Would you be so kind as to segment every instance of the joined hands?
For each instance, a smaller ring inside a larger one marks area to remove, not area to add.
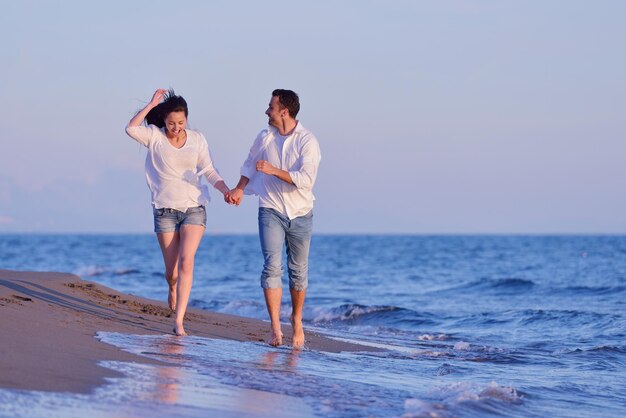
[[[224,193],[224,198],[225,202],[229,204],[229,205],[234,204],[235,206],[239,206],[243,198],[244,193],[242,189],[240,188],[234,188]]]
[[[234,188],[223,192],[224,196],[224,201],[230,205],[240,206],[240,205],[244,195],[244,189],[248,182],[248,179],[245,177],[243,175],[238,185]],[[256,170],[265,174],[271,175],[275,175],[279,170],[269,162],[264,160],[259,160],[256,164]]]

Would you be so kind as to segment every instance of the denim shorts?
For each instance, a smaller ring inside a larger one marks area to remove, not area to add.
[[[194,207],[188,208],[186,212],[182,212],[176,209],[166,208],[153,209],[154,221],[154,232],[158,233],[173,232],[178,231],[181,225],[200,225],[206,228],[206,211],[204,206]]]

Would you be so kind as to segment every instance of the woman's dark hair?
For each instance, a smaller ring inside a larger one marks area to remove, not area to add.
[[[300,109],[299,98],[295,92],[291,90],[280,89],[276,89],[272,92],[272,96],[275,96],[279,98],[279,102],[282,107],[287,108],[290,116],[295,119]]]
[[[183,97],[176,95],[173,89],[169,89],[165,96],[164,101],[149,111],[145,119],[146,124],[150,125],[151,124],[161,128],[165,127],[165,120],[170,113],[173,112],[183,111],[186,117],[188,117],[188,110],[187,103]]]

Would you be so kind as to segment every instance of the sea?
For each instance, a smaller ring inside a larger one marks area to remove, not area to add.
[[[168,362],[164,367],[120,362],[102,362],[103,366],[123,372],[88,395],[0,389],[0,416],[183,416],[474,417],[626,417],[626,236],[454,235],[314,235],[311,247],[309,285],[304,313],[304,328],[343,341],[355,342],[384,351],[325,353],[308,348],[298,353],[287,346],[275,348],[259,342],[240,342],[197,337],[179,338],[169,335],[137,335],[100,332],[96,338],[127,351]],[[122,292],[164,301],[167,297],[161,256],[155,235],[0,235],[0,269],[70,272]],[[197,252],[191,307],[268,320],[259,281],[262,259],[257,235],[205,235]],[[283,300],[282,319],[288,323],[289,299]]]

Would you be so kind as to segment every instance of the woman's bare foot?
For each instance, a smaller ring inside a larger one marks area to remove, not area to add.
[[[176,284],[169,286],[168,301],[169,306],[172,311],[175,312],[176,310],[177,295],[176,292]]]
[[[275,347],[278,346],[282,345],[282,340],[283,336],[282,332],[280,328],[276,330],[272,329],[272,333],[270,339],[268,340],[268,344]]]
[[[168,280],[166,275],[166,280],[168,284],[169,289],[168,298],[168,304],[171,310],[175,312],[176,311],[177,299],[177,280]]]
[[[296,320],[292,315],[290,319],[293,331],[292,344],[293,349],[302,349],[305,343],[305,339],[303,327],[301,318]]]
[[[182,324],[180,326],[178,325],[177,324],[173,330],[173,333],[178,336],[188,336],[188,334],[186,333],[184,328]]]

